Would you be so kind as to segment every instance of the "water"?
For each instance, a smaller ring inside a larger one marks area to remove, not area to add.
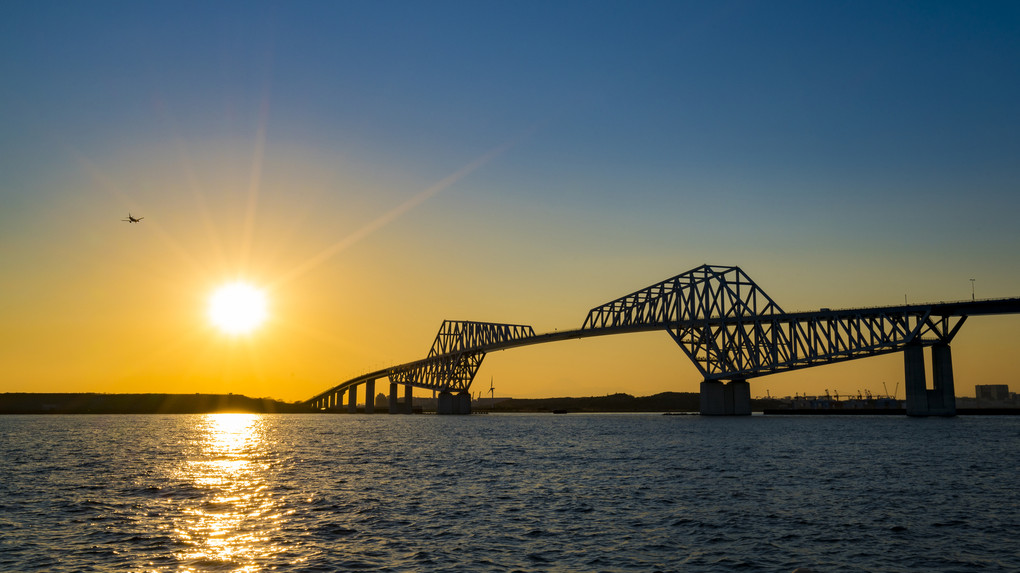
[[[706,418],[682,415],[562,415],[414,416],[316,415],[0,416],[0,571],[602,571],[787,572],[802,566],[821,572],[1020,571],[1020,480],[1017,476],[1020,421],[1017,417],[959,417],[951,419],[910,419],[899,417],[790,417]]]

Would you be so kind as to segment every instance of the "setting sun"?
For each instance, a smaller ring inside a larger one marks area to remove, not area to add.
[[[267,302],[264,293],[251,285],[240,282],[236,282],[219,287],[212,295],[209,305],[209,316],[213,324],[225,332],[232,334],[243,334],[251,332],[261,324],[267,316]]]

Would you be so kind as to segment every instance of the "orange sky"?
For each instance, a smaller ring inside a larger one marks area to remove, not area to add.
[[[21,223],[38,232],[30,252],[8,248],[6,255],[25,271],[8,275],[2,350],[4,391],[227,392],[297,401],[363,372],[424,357],[443,318],[531,324],[539,332],[579,327],[592,307],[701,264],[694,254],[682,257],[663,250],[602,258],[597,250],[569,238],[559,245],[537,221],[544,207],[516,207],[520,229],[502,229],[509,208],[475,184],[387,179],[363,201],[347,203],[335,190],[355,185],[344,170],[310,165],[306,156],[278,159],[288,165],[278,180],[238,164],[224,174],[217,171],[232,160],[187,150],[160,166],[172,151],[156,147],[108,159],[108,167],[78,164],[56,182],[68,191],[62,200],[32,210]],[[612,336],[490,353],[478,374],[477,392],[493,381],[499,394],[526,397],[696,391],[701,378],[666,332]],[[699,249],[708,262],[739,265],[787,311],[901,303],[905,293],[911,301],[969,298],[970,281],[956,279],[948,289],[936,261],[903,257],[900,271],[834,260],[804,250],[789,259],[759,245],[704,246]],[[1017,364],[1011,350],[1020,338],[1020,317],[972,317],[953,344],[958,394],[971,396],[976,383],[1009,383]],[[892,391],[903,376],[899,354],[751,380],[753,395],[837,392]],[[249,336],[230,336],[217,330],[207,316],[208,299],[217,286],[238,278],[263,288],[268,293],[270,319]],[[480,203],[490,225],[443,212],[462,202]],[[1010,296],[1008,280],[975,282],[983,296]],[[117,207],[124,203],[145,220],[138,224],[121,223]]]
[[[927,11],[871,5],[807,5],[793,17],[787,4],[695,5],[668,3],[597,10],[580,18],[567,4],[335,5],[284,4],[239,14],[218,3],[183,13],[144,3],[111,13],[72,4],[57,12],[28,3],[7,6],[0,21],[3,85],[0,127],[0,392],[228,392],[289,400],[305,399],[350,377],[425,356],[443,319],[530,324],[539,332],[580,327],[590,308],[706,263],[739,266],[787,312],[972,298],[1020,297],[1019,162],[1020,45],[1016,11],[996,4]],[[474,390],[521,397],[698,391],[699,373],[665,332],[557,343],[499,352],[485,358]],[[1017,384],[1020,317],[970,318],[952,346],[958,395],[973,395],[975,383]],[[892,390],[903,377],[901,356],[894,355],[751,380],[752,395]],[[266,290],[270,319],[248,336],[228,336],[209,323],[207,301],[216,287],[239,279]],[[138,225],[121,222],[128,212],[146,218]]]

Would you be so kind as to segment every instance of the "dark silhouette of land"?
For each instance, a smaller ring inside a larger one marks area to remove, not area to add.
[[[698,412],[700,407],[700,393],[665,392],[650,396],[638,397],[623,393],[602,396],[573,398],[569,397],[538,399],[509,399],[495,403],[491,409],[484,406],[485,400],[481,400],[483,405],[475,408],[479,410],[490,410],[494,412],[538,412],[551,411],[582,412]],[[764,408],[778,407],[778,400],[762,400],[752,399],[752,409],[759,412]]]
[[[7,414],[196,414],[236,412],[251,413],[346,413],[345,408],[329,412],[313,409],[305,401],[291,403],[265,398],[254,398],[233,394],[115,394],[93,393],[0,393],[0,415]],[[650,396],[638,397],[623,393],[590,397],[566,397],[535,399],[503,399],[490,405],[484,398],[474,404],[474,410],[479,413],[544,412],[578,413],[617,412],[630,412],[697,413],[700,405],[698,393],[665,392]],[[905,414],[904,409],[792,409],[775,399],[751,399],[752,410],[772,414],[802,414],[806,415],[849,414],[875,415],[880,414]],[[958,414],[1020,414],[1020,408],[957,408]],[[387,413],[386,408],[377,408],[377,413]]]
[[[310,412],[309,406],[302,403],[288,403],[265,398],[251,398],[241,395],[225,394],[114,394],[92,393],[0,393],[0,414],[168,414],[234,412],[259,413],[283,413]]]
[[[264,398],[254,398],[233,394],[115,394],[93,393],[0,393],[0,414],[173,414],[230,412],[269,413],[311,413],[316,412],[305,402],[290,403]],[[639,397],[621,393],[603,396],[573,398],[569,397],[537,399],[508,399],[497,402],[490,407],[483,400],[474,406],[476,411],[508,412],[549,412],[553,411],[580,412],[697,412],[699,408],[699,393],[666,392],[651,396]],[[755,411],[779,405],[774,401],[752,400]]]

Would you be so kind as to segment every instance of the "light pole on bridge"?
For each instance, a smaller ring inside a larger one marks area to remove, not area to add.
[[[972,302],[976,300],[975,297],[975,289],[974,291],[975,279],[973,278],[971,278],[969,279],[972,284]]]

